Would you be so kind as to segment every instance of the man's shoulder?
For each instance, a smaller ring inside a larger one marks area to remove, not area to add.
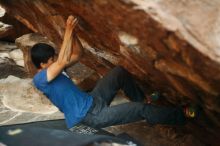
[[[47,83],[47,78],[46,69],[39,71],[38,73],[34,75],[33,80],[33,81],[36,87],[38,84],[44,83]]]
[[[33,79],[38,79],[43,77],[46,76],[46,69],[44,69],[38,72],[34,75]]]

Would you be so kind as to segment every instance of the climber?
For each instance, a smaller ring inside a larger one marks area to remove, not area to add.
[[[31,50],[31,56],[33,64],[37,67],[38,71],[34,77],[33,82],[37,89],[44,93],[59,110],[64,113],[66,123],[68,128],[72,128],[80,122],[95,128],[99,128],[113,125],[129,123],[144,119],[149,123],[154,124],[182,125],[185,123],[187,110],[184,110],[180,107],[166,107],[149,104],[144,104],[145,96],[143,92],[135,82],[131,76],[131,74],[121,66],[118,66],[114,68],[100,80],[92,91],[88,93],[81,91],[68,76],[68,75],[63,72],[64,68],[77,62],[83,54],[83,48],[76,34],[75,29],[78,23],[77,19],[72,16],[69,16],[66,23],[66,27],[63,41],[57,60],[54,57],[55,53],[54,48],[49,45],[43,43],[39,43],[33,46]],[[109,106],[119,89],[122,89],[127,97],[132,101],[130,102],[113,106]]]

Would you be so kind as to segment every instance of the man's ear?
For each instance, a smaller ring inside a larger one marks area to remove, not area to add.
[[[42,70],[45,66],[45,63],[42,63],[41,61],[40,66]]]

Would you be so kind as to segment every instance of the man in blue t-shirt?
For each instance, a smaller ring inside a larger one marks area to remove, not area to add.
[[[129,72],[120,66],[116,67],[100,80],[95,87],[90,93],[86,93],[80,90],[65,73],[63,73],[64,68],[77,62],[81,56],[83,51],[83,48],[74,30],[77,24],[77,19],[72,16],[69,16],[66,23],[66,28],[63,41],[57,60],[54,59],[55,52],[53,47],[44,43],[40,43],[33,46],[31,50],[31,56],[33,64],[37,67],[38,71],[33,80],[35,86],[46,95],[55,106],[59,108],[60,111],[64,113],[67,126],[69,129],[81,122],[93,127],[102,127],[133,122],[144,119],[151,124],[185,124],[185,115],[182,108],[170,107],[163,107],[147,104],[144,103],[145,97],[142,91],[132,78]],[[122,89],[127,97],[131,100],[131,102],[113,106],[109,106],[119,89]]]

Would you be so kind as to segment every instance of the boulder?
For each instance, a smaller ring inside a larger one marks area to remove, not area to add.
[[[76,16],[79,21],[77,32],[86,50],[85,55],[81,60],[82,63],[92,68],[100,75],[104,74],[115,65],[122,65],[133,74],[147,92],[154,90],[159,90],[169,103],[176,104],[195,103],[202,107],[204,111],[205,117],[208,121],[204,127],[212,125],[219,128],[220,126],[220,102],[219,98],[220,88],[220,77],[219,36],[219,0],[193,0],[181,0],[177,1],[169,0],[105,0],[83,1],[59,1],[47,0],[46,2],[42,0],[33,1],[21,0],[14,2],[5,0],[1,0],[0,4],[6,9],[7,13],[14,17],[33,31],[41,34],[46,37],[56,45],[58,50],[61,44],[65,27],[65,21],[69,14]],[[215,135],[219,135],[218,131]],[[27,64],[28,60],[24,62]]]
[[[32,79],[21,79],[17,77],[13,76],[9,76],[5,79],[1,79],[0,82],[0,111],[1,115],[0,120],[0,125],[7,125],[23,123],[38,121],[46,120],[59,119],[63,119],[64,117],[62,113],[58,111],[58,109],[53,105],[51,103],[42,93],[35,89],[35,88],[32,84]],[[16,91],[15,89],[16,86]]]
[[[0,23],[0,38],[4,38],[5,37],[12,32],[12,28],[13,28],[11,25],[5,24],[1,22]]]
[[[32,79],[21,79],[13,76],[9,76],[8,78],[0,80],[1,90],[2,95],[3,97],[2,101],[4,106],[5,106],[13,111],[22,112],[40,113],[43,114],[50,114],[58,111],[58,109],[53,105],[50,102],[43,94],[34,87],[32,83]],[[14,87],[16,87],[16,90],[14,90]]]
[[[16,49],[17,49],[17,47],[14,43],[2,41],[0,41],[0,52],[7,52],[12,51]]]
[[[24,64],[23,55],[21,51],[21,50],[18,49],[14,43],[12,43],[0,41],[0,68],[1,72],[0,75],[0,79],[2,78],[6,78],[7,76],[12,75],[22,78],[28,77],[27,76],[27,72],[24,70],[23,65]]]
[[[5,78],[6,78],[10,75],[12,75],[22,78],[27,78],[27,73],[23,67],[17,65],[15,61],[12,59],[10,57],[9,53],[5,52],[1,53],[0,54],[0,71],[1,69],[0,75],[0,79]],[[21,61],[23,61],[22,59]]]
[[[19,21],[13,17],[9,15],[6,12],[5,14],[5,10],[1,7],[0,8],[0,39],[6,41],[14,42],[17,37],[19,37],[24,34],[32,32],[30,29],[29,29],[23,24]]]
[[[15,42],[18,48],[22,50],[24,58],[24,65],[26,70],[29,74],[29,76],[33,76],[37,71],[37,69],[33,64],[31,60],[30,52],[30,48],[37,43],[46,43],[53,46],[54,47],[55,47],[54,44],[45,37],[39,34],[38,34],[30,33],[32,34],[27,34],[20,37],[15,40]]]

